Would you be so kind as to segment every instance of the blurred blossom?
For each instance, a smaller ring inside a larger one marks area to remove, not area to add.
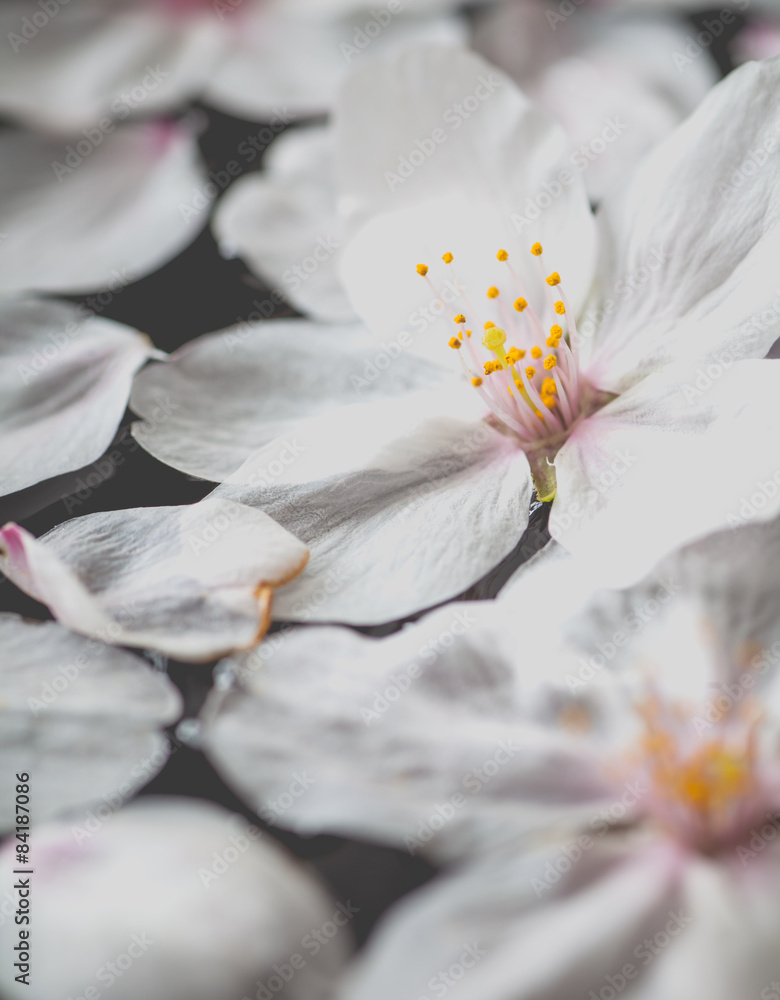
[[[149,798],[129,805],[80,843],[67,820],[33,828],[31,842],[36,862],[31,896],[34,919],[30,939],[34,971],[27,986],[13,981],[13,933],[2,932],[0,981],[4,997],[49,1000],[56,996],[109,996],[114,1000],[181,1000],[235,1000],[241,996],[276,995],[287,1000],[323,1000],[332,995],[334,981],[351,946],[347,927],[315,953],[302,942],[331,918],[337,904],[330,902],[311,874],[243,818],[211,804],[184,798]],[[14,895],[10,847],[2,854],[2,899]]]
[[[766,428],[777,426],[774,385],[780,370],[763,359],[780,331],[780,301],[773,276],[779,239],[776,176],[767,166],[780,127],[775,60],[744,67],[713,89],[695,113],[655,149],[594,216],[562,129],[539,112],[507,77],[471,53],[431,45],[367,65],[356,72],[341,93],[330,141],[332,199],[327,203],[320,185],[311,189],[307,236],[297,231],[295,243],[310,250],[298,263],[286,256],[294,241],[280,236],[275,268],[308,285],[307,302],[333,308],[337,286],[375,338],[373,352],[365,331],[357,357],[332,328],[306,331],[306,342],[277,341],[250,322],[200,340],[165,365],[149,365],[136,379],[132,405],[142,417],[167,393],[181,403],[180,419],[134,432],[151,453],[182,470],[221,482],[216,494],[263,509],[311,547],[311,565],[279,599],[282,617],[370,624],[405,616],[461,593],[513,551],[527,524],[532,481],[540,500],[553,500],[549,530],[568,550],[585,553],[612,584],[636,580],[664,551],[724,525],[756,481],[772,477],[780,465],[777,449],[766,446]],[[229,193],[217,223],[224,237],[254,245],[270,260],[274,233],[285,234],[286,209],[265,216],[276,186],[285,206],[310,193],[301,150],[287,147],[267,178],[246,178]],[[300,456],[269,478],[264,471],[292,437]],[[341,206],[340,229],[332,230],[333,204]],[[191,401],[209,399],[208,419]],[[319,149],[324,133],[300,141]],[[226,447],[235,418],[242,433]],[[758,516],[773,516],[776,496]],[[293,226],[306,222],[292,207]]]
[[[565,127],[574,155],[588,156],[588,144],[600,134],[606,122],[616,117],[625,122],[625,135],[602,156],[594,157],[584,177],[591,200],[598,201],[621,184],[643,155],[690,114],[719,76],[708,52],[685,65],[683,73],[673,60],[674,51],[683,51],[690,31],[682,21],[670,16],[641,16],[600,12],[597,4],[579,6],[563,17],[554,5],[548,7],[533,0],[509,0],[486,9],[477,19],[473,47],[514,79],[527,95],[557,118]]]
[[[234,689],[213,695],[204,715],[206,750],[234,785],[260,810],[280,794],[285,774],[305,770],[314,790],[293,800],[279,821],[305,832],[334,830],[381,839],[459,865],[391,913],[349,976],[343,997],[418,996],[451,970],[462,998],[612,997],[632,982],[631,993],[654,1000],[702,989],[711,997],[757,996],[780,972],[775,944],[780,922],[780,762],[777,749],[780,636],[775,610],[779,594],[780,521],[723,532],[671,555],[628,591],[593,591],[587,582],[593,566],[569,561],[554,547],[527,567],[496,602],[446,606],[396,635],[378,641],[333,627],[290,634],[259,671],[253,654],[238,659]],[[479,960],[456,968],[466,945]],[[302,684],[312,693],[301,705]]]
[[[366,52],[392,48],[416,39],[454,41],[464,38],[463,25],[447,8],[456,5],[393,0],[384,6],[334,0],[292,3],[288,0],[67,0],[10,0],[0,7],[0,34],[9,50],[0,64],[0,110],[24,123],[62,135],[75,137],[105,121],[116,122],[177,109],[196,97],[235,116],[263,121],[282,106],[294,114],[314,114],[328,111],[337,87],[352,64]]]

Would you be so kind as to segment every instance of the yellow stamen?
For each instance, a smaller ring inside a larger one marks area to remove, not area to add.
[[[561,282],[560,275],[556,272],[552,272],[545,280],[548,285],[553,286],[557,286]]]
[[[506,250],[500,249],[496,255],[497,259],[502,262],[507,260],[509,255]]]
[[[550,370],[554,368],[557,364],[557,360],[554,355],[550,354],[545,359],[543,363],[545,369]]]
[[[541,357],[543,352],[542,352],[541,348],[537,346],[533,346],[531,349],[531,355],[535,360]]]
[[[499,289],[494,286],[490,286],[487,291],[487,297],[493,299],[499,297]]]
[[[484,374],[489,375],[497,371],[502,370],[502,366],[500,362],[496,361],[488,361],[483,363]]]
[[[521,312],[526,309],[528,304],[526,299],[520,297],[513,303],[515,311]]]
[[[442,257],[443,261],[448,264],[452,262],[453,258],[453,254],[449,252],[446,252]]]
[[[529,380],[533,378],[536,374],[536,370],[533,366],[529,366],[525,369],[525,373]]]
[[[465,333],[468,338],[470,338],[472,334],[472,331],[470,330],[465,330]]]
[[[482,386],[483,382],[482,377],[476,376],[471,379],[471,384],[476,387]]]
[[[549,377],[544,379],[541,388],[541,392],[546,395],[554,396],[557,395],[557,387],[553,378]]]
[[[463,314],[459,314],[454,317],[454,322],[458,324],[462,324],[465,323],[466,319],[464,315]]]
[[[416,268],[418,274],[423,277],[427,275],[428,271],[428,267],[424,264],[418,264]]]
[[[507,353],[506,357],[509,364],[511,365],[524,358],[526,353],[525,350],[519,349],[516,347],[511,347]]]
[[[486,321],[484,325],[484,329],[487,330],[495,327],[495,323],[494,323],[490,321]]]
[[[555,302],[554,306],[556,314],[563,315],[565,312],[565,307],[563,301],[560,300]]]
[[[543,250],[541,243],[535,242],[531,248],[531,253],[536,256],[540,256],[542,254]]]
[[[458,349],[462,346],[459,337],[452,337],[448,342],[450,347],[454,349]]]

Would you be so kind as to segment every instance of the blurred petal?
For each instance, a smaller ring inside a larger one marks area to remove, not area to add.
[[[302,17],[290,11],[288,0],[274,3],[257,3],[244,10],[240,33],[229,56],[210,80],[204,95],[205,101],[235,116],[252,120],[266,120],[281,111],[297,116],[315,115],[331,111],[339,88],[352,66],[367,51],[372,55],[401,49],[414,42],[455,43],[465,41],[465,29],[455,16],[394,15],[385,7],[382,12],[389,22],[382,26],[365,5],[341,18],[336,11],[319,9]],[[378,30],[368,35],[364,29],[370,21]]]
[[[159,771],[169,755],[169,744],[160,728],[176,720],[181,711],[181,697],[165,676],[152,671],[147,662],[130,653],[71,633],[53,622],[31,623],[11,614],[0,614],[0,636],[4,653],[0,669],[0,791],[0,826],[5,832],[15,825],[14,786],[17,771],[31,774],[30,813],[34,824],[66,811],[98,805],[113,812]]]
[[[599,388],[622,392],[643,376],[673,361],[705,364],[764,356],[780,333],[780,306],[776,284],[776,263],[780,249],[780,185],[772,165],[780,119],[780,58],[739,68],[713,90],[690,119],[648,156],[625,189],[604,203],[600,216],[604,250],[598,295],[579,322],[583,364]]]
[[[228,479],[258,448],[289,434],[289,453],[296,456],[298,428],[310,418],[318,418],[335,408],[396,397],[443,382],[447,372],[409,357],[404,340],[378,347],[363,328],[355,324],[329,327],[300,320],[280,320],[269,323],[245,323],[189,342],[163,363],[150,365],[135,379],[130,406],[144,420],[133,425],[133,435],[154,457],[186,473],[214,481]]]
[[[198,94],[223,51],[227,37],[208,4],[198,11],[181,3],[177,17],[176,3],[142,2],[135,0],[75,0],[45,7],[30,0],[11,0],[0,7],[0,33],[14,53],[3,60],[0,72],[0,111],[42,130],[82,140],[81,130],[100,131],[102,121],[118,122],[132,115],[148,115],[175,108]]]
[[[346,911],[330,901],[311,875],[250,823],[210,803],[191,799],[154,797],[133,803],[106,822],[89,838],[78,843],[68,825],[51,825],[35,829],[31,840],[35,854],[35,932],[41,957],[28,986],[13,982],[12,944],[19,939],[10,933],[3,934],[1,983],[4,997],[49,1000],[56,996],[101,994],[110,987],[114,1000],[229,1000],[264,989],[270,993],[279,978],[276,966],[285,963],[293,970],[283,993],[285,1000],[319,1000],[328,995],[349,949],[349,927],[343,927],[314,953],[301,947],[307,935]],[[12,893],[10,841],[2,865],[3,892]]]
[[[10,299],[0,302],[0,494],[5,495],[60,474],[82,468],[99,457],[108,448],[125,411],[133,375],[146,361],[153,347],[147,337],[117,323],[91,315],[87,309],[52,301]]]
[[[293,439],[279,438],[256,453],[214,493],[263,510],[308,545],[312,556],[306,573],[280,596],[275,608],[280,618],[298,621],[340,621],[355,624],[375,624],[400,618],[452,598],[476,582],[513,550],[527,526],[532,487],[528,462],[513,442],[480,419],[467,419],[470,400],[458,386],[451,394],[428,392],[348,407],[299,423]]]
[[[354,312],[343,288],[337,268],[340,248],[344,240],[343,227],[336,210],[337,196],[332,165],[332,131],[323,127],[309,127],[289,131],[274,142],[264,161],[264,171],[240,178],[221,199],[214,216],[213,228],[225,253],[240,255],[255,272],[297,309],[324,321],[354,320]]]
[[[558,491],[550,517],[550,534],[570,551],[591,563],[595,580],[610,586],[626,586],[634,583],[670,551],[714,531],[775,517],[780,507],[776,477],[780,465],[777,397],[780,390],[780,364],[773,361],[743,361],[730,365],[711,365],[696,371],[673,369],[649,377],[580,424],[556,457]]]
[[[198,159],[197,145],[189,127],[168,123],[147,123],[122,126],[105,134],[97,128],[98,142],[85,138],[70,144],[15,130],[5,130],[0,137],[0,292],[27,289],[72,293],[103,289],[118,295],[124,286],[157,269],[186,247],[204,224],[209,204],[207,180]]]
[[[329,831],[403,845],[413,854],[421,852],[451,858],[559,821],[589,820],[615,797],[591,746],[561,730],[528,725],[527,715],[537,688],[545,677],[534,645],[517,670],[497,647],[496,635],[506,615],[490,601],[449,605],[387,639],[371,639],[343,629],[307,629],[273,634],[256,650],[237,658],[238,684],[231,690],[215,689],[203,713],[206,753],[228,782],[268,820],[307,833]],[[532,633],[533,611],[520,621],[515,634]]]
[[[204,662],[237,648],[253,646],[269,627],[273,589],[296,576],[307,562],[307,548],[261,512],[221,499],[209,497],[191,506],[143,508],[97,513],[66,521],[38,540],[12,523],[0,531],[4,552],[0,557],[0,570],[19,587],[47,606],[55,617],[69,628],[108,642],[146,647],[183,660]]]

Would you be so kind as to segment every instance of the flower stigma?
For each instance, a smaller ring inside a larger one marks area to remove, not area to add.
[[[459,330],[448,338],[449,346],[458,351],[464,372],[490,411],[494,425],[513,436],[528,457],[539,500],[552,501],[557,488],[553,459],[577,422],[607,401],[598,398],[579,371],[576,325],[558,272],[545,272],[540,242],[531,246],[531,254],[539,260],[546,304],[540,316],[529,303],[507,251],[500,248],[495,257],[507,267],[507,282],[487,287],[485,294],[488,309],[497,319],[482,322],[482,338],[472,335],[481,320],[456,279],[449,283],[458,289],[463,309],[448,316]],[[417,273],[427,282],[443,307],[444,301],[432,281],[427,264],[417,264]],[[448,251],[440,259],[451,269],[455,257]]]

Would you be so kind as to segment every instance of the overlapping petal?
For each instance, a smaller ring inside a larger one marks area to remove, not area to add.
[[[71,629],[107,642],[152,648],[185,661],[207,661],[232,650],[254,645],[269,628],[273,590],[299,574],[309,557],[306,547],[262,512],[212,496],[191,506],[143,508],[97,513],[66,521],[38,540],[13,523],[0,530],[0,570],[28,594],[47,605],[57,619]]]
[[[133,376],[153,351],[149,338],[115,322],[95,316],[87,308],[43,300],[11,298],[0,303],[0,494],[6,495],[62,473],[78,469],[97,459],[109,446],[125,411]]]
[[[174,686],[139,657],[101,642],[73,634],[54,622],[33,623],[11,614],[0,614],[3,657],[0,667],[0,789],[0,826],[6,832],[16,824],[15,796],[16,773],[32,774],[29,814],[34,824],[79,808],[84,816],[91,807],[112,812],[158,772],[168,758],[169,744],[161,729],[179,716],[182,702]]]

